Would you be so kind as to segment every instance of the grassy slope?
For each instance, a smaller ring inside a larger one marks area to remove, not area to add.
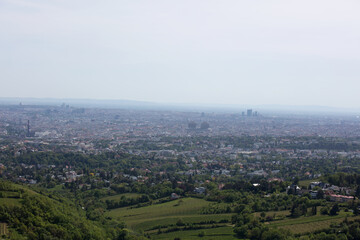
[[[294,218],[288,218],[283,220],[270,222],[266,223],[269,227],[273,227],[285,229],[291,230],[290,231],[295,234],[302,234],[315,231],[324,229],[329,228],[332,223],[339,223],[343,221],[345,217],[350,215],[349,220],[355,219],[355,218],[359,220],[360,216],[354,218],[350,213],[340,212],[340,214],[336,216],[321,215],[319,214],[315,216]],[[152,235],[154,239],[172,239],[175,237],[181,237],[181,239],[236,239],[233,234],[233,230],[231,226],[225,226],[218,228],[201,230],[181,231],[182,232],[165,233],[158,235],[156,234]],[[282,211],[280,212],[269,212],[265,214],[270,215],[276,213],[277,215],[286,213]],[[206,234],[205,237],[198,237],[198,235],[201,231],[205,231]],[[261,213],[255,213],[255,215],[259,215]]]
[[[122,194],[118,194],[113,196],[104,197],[100,199],[103,201],[110,200],[118,201],[122,198],[121,197],[125,196],[127,198],[136,198],[141,196],[141,194],[135,193],[126,193]]]
[[[20,195],[18,192],[14,192],[17,190],[22,189],[28,194],[31,195],[37,194],[37,193],[22,186],[14,184],[11,184],[9,183],[13,190],[15,190],[15,191],[12,191],[0,190],[0,194],[1,193],[3,197],[0,198],[0,205],[15,206],[21,206],[21,200]]]
[[[174,224],[180,219],[185,223],[198,223],[202,221],[208,221],[213,220],[218,222],[223,219],[230,219],[232,214],[203,215],[198,213],[200,209],[211,203],[202,199],[190,198],[184,198],[184,199],[172,201],[166,203],[153,205],[139,208],[121,208],[112,210],[106,214],[112,217],[124,220],[129,227],[136,231],[141,230],[152,232],[154,239],[163,239],[172,238],[181,235],[181,239],[196,239],[198,234],[203,230],[180,231],[179,232],[156,234],[155,231],[149,231],[152,227],[163,226]],[[338,223],[344,220],[345,216],[349,216],[349,220],[353,218],[351,213],[340,212],[340,214],[336,216],[320,215],[320,212],[315,216],[292,218],[286,218],[283,220],[268,222],[269,227],[276,227],[290,230],[293,234],[300,234],[328,228],[333,223]],[[201,239],[233,239],[232,227],[223,224],[221,228],[206,229],[205,232],[216,234],[210,238],[205,237]],[[287,216],[291,213],[288,211],[276,211],[266,212],[267,217],[276,214],[276,216]],[[254,213],[255,217],[259,217],[261,213]]]
[[[277,227],[287,229],[296,234],[300,234],[309,232],[313,232],[319,230],[325,229],[329,227],[331,223],[339,223],[344,220],[347,215],[349,216],[353,215],[350,213],[340,212],[339,215],[333,216],[324,215],[320,215],[319,213],[315,216],[306,217],[292,218],[288,218],[283,220],[271,222],[267,223],[272,227]],[[349,217],[350,220],[353,217]]]
[[[16,195],[14,191],[21,189],[24,191],[21,195],[21,198],[0,198],[0,204],[5,204],[11,206],[24,207],[24,201],[23,203],[24,195],[34,199],[34,203],[39,202],[45,203],[49,204],[51,212],[50,215],[52,214],[57,217],[57,216],[62,217],[55,211],[61,212],[65,218],[62,218],[65,223],[68,221],[76,228],[76,224],[80,224],[84,223],[87,227],[92,229],[95,233],[95,231],[99,234],[101,234],[103,229],[96,225],[92,222],[87,220],[85,216],[85,212],[78,209],[69,199],[63,198],[59,201],[59,199],[55,198],[56,199],[50,198],[46,195],[38,193],[31,189],[25,186],[9,182],[7,182],[12,190],[10,192],[8,191],[0,190],[3,194],[7,195],[12,192]],[[17,232],[14,228],[10,228],[10,234],[13,239],[19,239],[26,238],[25,236]],[[42,215],[37,217],[39,218],[36,220],[41,220],[42,222],[47,224],[46,221],[47,221]],[[39,224],[39,222],[35,222],[37,223],[34,225]],[[46,218],[50,218],[48,215]],[[30,208],[28,211],[31,212]]]
[[[156,234],[156,230],[149,230],[158,226],[168,226],[175,223],[180,219],[185,223],[196,223],[213,220],[217,222],[224,219],[230,220],[232,214],[219,214],[207,215],[199,214],[200,209],[211,204],[203,199],[189,198],[184,198],[182,199],[160,204],[156,204],[144,207],[132,209],[128,207],[115,209],[108,212],[107,215],[111,217],[120,219],[125,221],[130,228],[136,231],[142,230],[152,234],[154,239],[172,239],[179,236],[183,239],[234,239],[232,227],[227,224],[223,224],[218,228],[200,230],[180,231],[168,233]],[[354,218],[351,213],[340,212],[340,214],[336,216],[320,215],[320,212],[315,216],[292,218],[286,218],[282,220],[267,222],[268,226],[290,230],[293,234],[301,234],[329,228],[332,223],[338,223],[344,220],[347,215],[350,219]],[[291,213],[288,210],[284,211],[276,211],[266,212],[266,216],[287,216]],[[310,180],[306,181],[301,181],[300,185],[307,186],[310,182],[316,180]],[[201,238],[197,236],[202,230],[207,233],[205,237]],[[106,199],[116,199],[122,196],[121,194],[110,197],[106,197]],[[260,217],[260,213],[253,213],[256,217]]]
[[[21,206],[20,199],[10,198],[0,198],[0,205],[15,206]]]
[[[164,225],[175,224],[180,218],[186,223],[193,223],[197,222],[213,220],[218,221],[224,219],[230,219],[231,214],[203,215],[198,213],[201,208],[210,204],[209,202],[202,199],[190,198],[183,198],[185,199],[176,200],[165,203],[148,206],[140,208],[135,208],[131,209],[127,207],[125,208],[114,209],[107,213],[109,216],[118,218],[124,220],[128,226],[136,230],[142,229],[143,230],[147,230],[153,227],[160,225]]]

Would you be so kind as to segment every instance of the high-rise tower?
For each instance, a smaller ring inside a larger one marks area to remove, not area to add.
[[[247,116],[250,117],[252,116],[252,109],[247,109]]]

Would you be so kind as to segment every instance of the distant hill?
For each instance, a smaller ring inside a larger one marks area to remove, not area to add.
[[[69,105],[75,107],[84,107],[89,108],[93,107],[104,108],[138,109],[151,110],[171,110],[184,111],[227,112],[235,112],[240,113],[248,109],[252,109],[260,113],[273,113],[318,114],[334,113],[337,114],[355,114],[360,115],[360,109],[348,108],[337,108],[339,107],[296,105],[298,106],[269,104],[257,105],[244,104],[240,105],[236,104],[201,104],[193,103],[195,104],[187,103],[159,103],[144,101],[127,100],[85,99],[68,99],[46,98],[0,98],[0,105],[19,105],[20,103],[24,105],[53,105],[60,106],[63,104]]]

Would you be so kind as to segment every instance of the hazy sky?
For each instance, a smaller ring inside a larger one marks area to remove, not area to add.
[[[180,0],[176,1],[139,0],[115,1],[83,0],[0,0],[0,97],[29,97],[119,99],[142,100],[160,102],[197,103],[223,103],[251,105],[262,104],[346,106],[360,108],[360,1],[304,0],[300,1],[286,0],[281,1],[257,0]]]

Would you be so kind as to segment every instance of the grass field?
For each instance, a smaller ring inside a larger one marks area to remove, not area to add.
[[[317,182],[321,180],[319,179],[311,179],[309,180],[305,180],[299,181],[298,185],[301,187],[305,187],[308,188],[308,186],[309,186],[311,182]]]
[[[102,201],[110,200],[119,201],[123,196],[127,198],[137,198],[141,196],[141,194],[135,193],[125,193],[121,194],[118,194],[113,196],[109,196],[101,198]]]

